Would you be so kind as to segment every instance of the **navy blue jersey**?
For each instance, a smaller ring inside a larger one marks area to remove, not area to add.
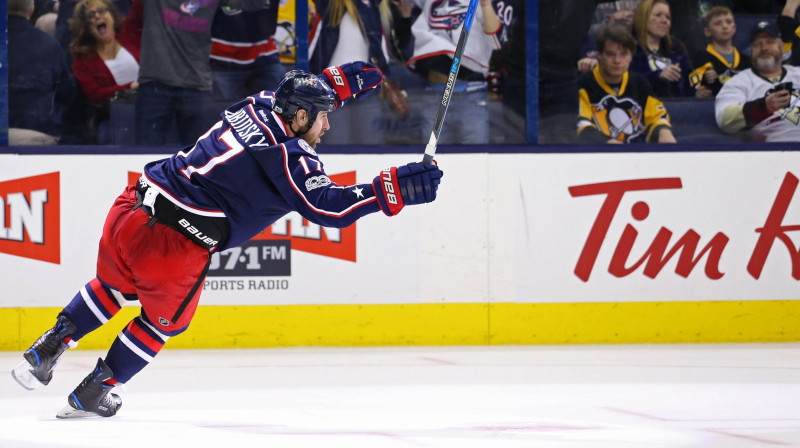
[[[272,110],[273,92],[265,91],[247,98],[228,108],[221,115],[222,119],[218,122],[191,147],[169,158],[149,163],[145,166],[144,177],[151,186],[180,208],[199,215],[227,218],[230,226],[230,236],[227,242],[221,242],[220,250],[240,245],[289,212],[296,211],[311,222],[327,227],[344,228],[363,216],[380,210],[372,183],[346,186],[337,185],[330,180],[315,150],[305,140],[287,135],[287,124]]]

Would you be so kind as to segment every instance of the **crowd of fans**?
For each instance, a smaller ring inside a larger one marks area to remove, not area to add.
[[[295,0],[8,0],[9,28],[9,141],[11,145],[81,144],[116,144],[163,145],[175,137],[181,145],[191,145],[216,120],[222,108],[258,91],[274,89],[284,73],[294,68],[294,12]],[[360,59],[377,65],[386,77],[378,99],[353,104],[330,116],[338,143],[424,143],[428,138],[470,0],[318,0],[309,3],[309,71],[319,73],[326,67]],[[524,66],[506,52],[525,44],[524,0],[480,0],[440,143],[489,143],[489,103],[504,96],[517,98],[502,113],[523,122],[525,104],[517,100],[524,97]],[[115,111],[121,104],[134,109],[135,141],[121,142],[114,136]]]
[[[800,79],[794,68],[800,61],[797,12],[800,0],[542,0],[539,4],[539,143],[620,143],[692,141],[697,122],[712,123],[703,130],[703,141],[794,141],[800,137]],[[166,144],[171,137],[183,145],[192,145],[226,105],[258,91],[273,89],[284,72],[294,68],[294,0],[9,0],[9,144]],[[354,104],[331,115],[331,144],[425,143],[430,133],[469,0],[318,0],[309,4],[309,68],[316,73],[328,66],[356,60],[371,61],[383,71],[386,79],[379,99]],[[480,0],[440,141],[444,143],[518,143],[524,141],[526,119],[525,2],[521,0]],[[113,109],[121,104],[133,109],[134,138],[126,142],[114,138]]]
[[[800,137],[800,76],[795,65],[799,62],[797,10],[800,0],[739,2],[719,0],[705,1],[644,0],[596,1],[567,0],[556,6],[544,6],[543,10],[554,22],[576,20],[588,29],[580,44],[574,38],[572,46],[581,48],[576,57],[569,58],[571,48],[561,45],[557,54],[545,50],[540,61],[545,75],[539,92],[546,100],[539,107],[544,119],[567,121],[572,109],[562,104],[577,104],[577,134],[562,125],[555,133],[540,133],[540,143],[586,142],[591,143],[672,143],[685,138],[690,141],[697,136],[678,133],[681,126],[690,127],[686,120],[705,120],[713,115],[714,129],[702,141],[798,141]],[[539,48],[548,45],[544,39],[556,37],[557,29],[544,26]],[[596,13],[589,19],[577,7],[588,7]],[[548,96],[547,90],[557,87],[558,96]],[[705,111],[709,117],[698,116],[695,111]],[[670,108],[680,109],[680,113],[672,116]],[[562,110],[554,115],[550,110]],[[556,79],[559,73],[564,81]]]

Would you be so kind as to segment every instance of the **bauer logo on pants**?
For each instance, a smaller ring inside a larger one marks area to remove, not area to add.
[[[9,254],[52,263],[60,264],[60,205],[59,172],[0,182],[0,253]]]
[[[343,229],[322,227],[306,220],[295,211],[278,220],[259,234],[252,238],[252,240],[290,240],[290,249],[353,262],[356,262],[356,236],[357,222]],[[350,171],[331,175],[327,182],[342,185],[352,185],[356,183],[356,171]],[[141,172],[128,171],[128,184],[135,184],[141,176]]]

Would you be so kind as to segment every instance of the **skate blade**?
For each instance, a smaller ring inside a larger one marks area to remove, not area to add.
[[[13,378],[24,388],[31,391],[44,386],[32,373],[32,366],[27,361],[23,361],[13,369],[11,373]]]
[[[67,405],[57,413],[56,418],[63,419],[79,418],[94,417],[100,417],[98,414],[77,409],[76,409],[69,405]]]

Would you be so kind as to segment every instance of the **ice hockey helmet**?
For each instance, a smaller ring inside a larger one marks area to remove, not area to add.
[[[273,110],[282,116],[285,120],[291,121],[299,109],[303,109],[307,111],[309,118],[309,127],[314,123],[319,112],[330,112],[334,110],[336,105],[336,94],[326,83],[313,74],[302,70],[292,70],[285,75],[278,85],[274,93]]]

